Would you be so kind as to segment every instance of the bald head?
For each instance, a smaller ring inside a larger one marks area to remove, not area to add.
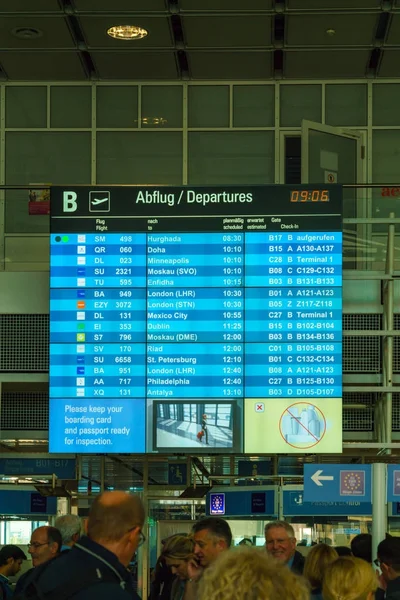
[[[95,541],[119,542],[130,529],[143,527],[145,515],[143,505],[139,497],[120,491],[113,491],[111,492],[106,492],[96,497],[90,509],[87,527],[87,533],[89,537]]]

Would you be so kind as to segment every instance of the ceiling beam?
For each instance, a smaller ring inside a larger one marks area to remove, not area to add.
[[[92,56],[88,48],[81,24],[78,17],[72,0],[58,0],[61,9],[64,13],[64,17],[77,51],[85,76],[89,80],[94,80],[100,78]]]

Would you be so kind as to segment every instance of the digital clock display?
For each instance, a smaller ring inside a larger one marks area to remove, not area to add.
[[[290,197],[290,202],[294,203],[317,202],[329,202],[329,190],[317,189],[311,190],[303,189],[298,190],[292,190]]]

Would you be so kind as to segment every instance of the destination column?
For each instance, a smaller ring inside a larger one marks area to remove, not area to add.
[[[241,441],[238,407],[242,408],[243,388],[243,312],[244,306],[243,271],[244,233],[194,233],[147,234],[147,427],[148,450],[166,451],[183,447],[216,451],[240,449]]]

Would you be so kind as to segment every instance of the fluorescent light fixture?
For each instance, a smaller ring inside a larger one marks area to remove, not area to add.
[[[136,40],[144,38],[148,35],[148,31],[142,27],[131,25],[119,25],[111,27],[107,30],[107,33],[110,37],[121,40]]]

